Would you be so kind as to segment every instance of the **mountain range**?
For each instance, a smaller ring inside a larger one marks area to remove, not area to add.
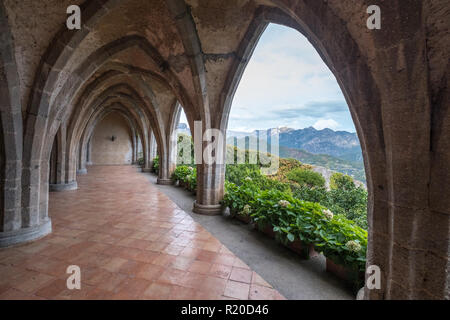
[[[304,129],[294,129],[285,127],[279,129],[279,145],[287,148],[303,150],[313,154],[324,154],[354,162],[362,162],[362,153],[360,143],[356,133],[352,133],[344,131],[336,131],[326,128],[322,130],[317,130],[313,127],[309,127]],[[250,133],[231,131],[227,131],[227,139],[234,137],[240,139],[246,136],[255,136],[259,133],[264,133],[264,130],[256,130]]]
[[[327,128],[320,130],[310,127],[302,129],[295,129],[284,127],[279,129],[279,156],[283,158],[293,158],[305,163],[326,168],[353,176],[355,180],[366,182],[361,147],[357,134],[345,131],[337,131]],[[252,132],[246,132],[227,130],[227,144],[234,145],[236,139],[238,144],[245,143],[246,147],[249,145],[243,141],[248,136],[255,137],[263,135],[270,135],[271,131],[267,130],[256,130]],[[183,125],[179,127],[179,132],[181,132],[189,134],[187,125]]]

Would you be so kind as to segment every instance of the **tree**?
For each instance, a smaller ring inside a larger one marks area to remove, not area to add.
[[[302,186],[315,187],[323,187],[325,184],[325,180],[323,176],[319,173],[310,170],[299,168],[298,168],[291,171],[287,174],[287,178],[292,181],[297,183]]]
[[[355,188],[356,187],[353,178],[348,175],[345,175],[341,173],[336,172],[331,176],[330,181],[330,188],[333,190],[339,189],[344,190],[351,190]]]

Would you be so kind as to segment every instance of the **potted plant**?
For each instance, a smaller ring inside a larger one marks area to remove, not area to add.
[[[328,223],[323,225],[320,231],[316,233],[316,245],[327,259],[326,266],[326,270],[341,279],[345,281],[350,288],[357,291],[364,283],[364,277],[366,257],[367,241],[367,232],[358,226],[353,222],[340,215],[337,215],[330,218]]]
[[[364,279],[365,275],[363,271],[358,268],[353,267],[345,264],[341,262],[334,262],[340,260],[335,257],[331,258],[326,256],[326,271],[333,274],[338,278],[344,281],[347,287],[355,293],[364,285]]]

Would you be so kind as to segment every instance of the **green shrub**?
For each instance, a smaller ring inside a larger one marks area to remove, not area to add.
[[[323,187],[325,184],[325,180],[321,174],[308,169],[296,168],[298,169],[294,169],[287,174],[287,178],[292,181],[302,186],[315,187]]]
[[[289,179],[287,178],[287,174],[293,170],[298,168],[305,169],[309,169],[313,168],[309,165],[303,164],[299,161],[295,159],[287,158],[280,158],[279,161],[279,167],[276,173],[276,174],[270,176],[271,179],[286,183],[290,183]]]
[[[245,178],[249,177],[254,180],[259,179],[261,175],[259,166],[255,164],[227,164],[226,167],[225,177],[226,181],[233,183],[239,186],[245,182]]]
[[[346,189],[333,189],[328,192],[328,196],[327,207],[335,213],[344,215],[348,219],[353,220],[356,224],[365,229],[369,228],[368,227],[367,216],[367,206],[368,194],[366,190],[361,187],[355,187],[354,184],[352,188]]]
[[[253,183],[257,187],[262,190],[275,189],[286,192],[290,192],[289,185],[279,181],[271,179],[261,173],[259,165],[254,164],[240,164],[236,165],[227,165],[226,170],[225,177],[226,181],[231,182],[239,186],[243,184],[247,179],[251,179]]]
[[[189,169],[190,171],[190,173],[186,176],[185,181],[188,185],[187,184],[187,189],[190,191],[196,191],[197,187],[197,172],[196,168],[192,168],[194,169]]]
[[[144,164],[144,159],[145,158],[142,157],[138,158],[137,163],[139,166],[143,166]]]
[[[274,189],[268,190],[260,190],[253,180],[247,179],[239,186],[231,182],[226,182],[226,192],[223,203],[236,213],[245,212],[250,213],[255,222],[262,227],[268,225],[272,227],[278,238],[285,242],[299,240],[307,244],[311,243],[326,256],[337,263],[362,272],[365,268],[367,241],[367,232],[348,219],[341,215],[333,214],[323,206],[317,203],[296,199],[289,193]]]
[[[182,165],[181,166],[177,166],[171,178],[174,183],[178,181],[186,182],[187,180],[187,176],[191,174],[193,170],[193,168],[188,166]]]
[[[251,211],[251,207],[244,212],[244,207],[250,204],[254,199],[258,189],[252,182],[252,181],[247,179],[241,186],[239,186],[231,182],[225,181],[225,194],[222,203],[224,206],[229,207],[232,215],[241,214],[245,213],[246,215],[250,215]]]
[[[357,225],[366,230],[368,229],[367,214],[367,205],[368,195],[366,190],[361,187],[356,187],[351,177],[340,174],[332,174],[335,178],[334,187],[328,191],[323,187],[316,188],[312,188],[305,186],[301,186],[291,185],[294,197],[302,200],[316,202],[330,209],[333,213],[343,215],[348,219],[354,221]]]
[[[353,178],[348,175],[345,175],[341,173],[337,172],[333,173],[330,179],[330,188],[333,190],[340,189],[347,190],[355,188],[355,184]]]
[[[317,203],[299,200],[292,197],[288,194],[275,190],[267,190],[258,194],[254,202],[251,204],[254,209],[252,216],[257,223],[268,224],[273,226],[274,230],[280,237],[286,241],[292,241],[298,239],[305,243],[311,243],[326,256],[337,263],[347,266],[353,269],[363,271],[365,268],[367,241],[367,232],[348,219],[341,215],[334,215],[324,207]],[[356,242],[360,247],[358,251],[353,251],[346,245],[350,241]]]
[[[328,203],[329,205],[328,198],[328,192],[326,188],[324,187],[320,187],[312,188],[305,186],[300,186],[296,184],[292,184],[291,186],[292,192],[294,197],[301,200],[320,203],[321,204],[327,207]]]
[[[153,160],[153,168],[152,168],[154,172],[158,173],[159,171],[159,156],[157,155]]]

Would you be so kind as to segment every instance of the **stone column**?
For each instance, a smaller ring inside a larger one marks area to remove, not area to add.
[[[60,127],[55,138],[56,142],[56,180],[52,182],[49,186],[49,192],[57,192],[71,190],[76,190],[78,187],[76,181],[66,182],[66,168],[65,170],[66,163],[66,146],[67,138],[66,140],[67,127],[65,123],[60,125]]]
[[[177,150],[177,132],[175,127],[175,130],[172,130],[169,135],[165,139],[165,144],[161,150],[159,159],[160,165],[159,172],[159,176],[157,182],[159,184],[167,185],[172,184],[171,177],[176,168]]]
[[[132,163],[134,165],[136,165],[138,160],[138,142],[137,135],[133,135],[133,146]]]
[[[83,145],[81,140],[79,143],[78,161],[77,174],[78,175],[83,175],[87,174],[86,159],[86,154],[84,148],[83,150]]]
[[[88,139],[87,152],[87,166],[89,166],[93,165],[91,156],[92,154],[92,137],[90,137],[89,141]]]
[[[219,215],[223,212],[220,202],[223,198],[224,193],[225,171],[225,164],[226,148],[225,135],[219,130],[213,130],[205,132],[200,121],[194,124],[194,138],[195,160],[197,164],[197,196],[194,204],[193,211],[198,214],[209,215]],[[214,151],[211,153],[211,145],[214,145]]]
[[[151,141],[150,142],[151,136],[150,138],[150,133],[147,133],[147,135],[144,140],[143,145],[143,158],[144,162],[142,170],[142,172],[151,172],[152,168],[151,163],[150,151],[150,147]]]
[[[193,210],[196,214],[211,215],[220,215],[222,212],[222,207],[220,202],[223,198],[224,192],[225,164],[215,164],[211,165],[205,164],[197,164],[197,195]]]
[[[157,183],[163,185],[168,185],[172,184],[171,176],[176,167],[176,162],[174,161],[173,154],[173,150],[169,150],[171,151],[160,152],[159,161],[159,171],[158,176]],[[176,153],[176,148],[175,151]]]
[[[2,125],[2,121],[0,121],[0,206],[0,247],[3,247],[18,243],[26,239],[33,239],[37,230],[26,229],[22,230],[21,211],[21,203],[22,149],[22,134],[20,131],[16,133],[11,130],[8,132]],[[2,119],[4,125],[13,125],[12,118],[6,117]],[[3,84],[0,81],[0,86]],[[21,121],[16,124],[21,124]]]
[[[157,153],[157,144],[155,136],[153,133],[154,132],[151,132],[150,145],[150,158],[152,168],[153,166],[153,159],[156,157]]]

